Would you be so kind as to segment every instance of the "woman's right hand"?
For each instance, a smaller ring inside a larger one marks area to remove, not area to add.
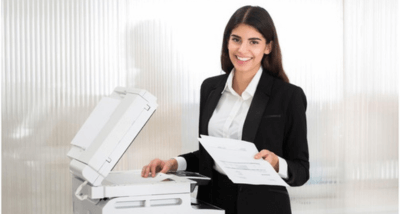
[[[157,158],[153,160],[149,163],[149,164],[143,167],[141,175],[142,177],[146,178],[151,174],[152,177],[155,177],[156,173],[160,172],[162,173],[166,173],[169,171],[176,171],[178,167],[178,163],[177,163],[176,159],[173,158],[168,160],[161,160]]]

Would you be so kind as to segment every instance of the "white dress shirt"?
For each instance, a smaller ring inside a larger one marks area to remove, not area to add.
[[[230,73],[220,99],[216,108],[213,113],[208,125],[208,132],[209,136],[241,140],[242,136],[243,126],[249,109],[262,73],[262,68],[260,68],[240,97],[232,87],[232,84],[235,71],[233,69]],[[283,158],[278,157],[279,161],[279,170],[278,174],[283,178],[288,178],[287,163]],[[178,164],[178,171],[186,169],[186,160],[181,157],[176,157]],[[215,162],[214,169],[222,174],[225,174],[221,168]]]

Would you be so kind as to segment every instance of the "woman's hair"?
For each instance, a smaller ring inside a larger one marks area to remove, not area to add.
[[[228,47],[228,43],[232,30],[242,23],[253,27],[259,31],[264,37],[268,43],[272,42],[272,50],[268,55],[264,55],[261,63],[263,70],[267,72],[271,75],[280,79],[286,82],[289,82],[289,80],[283,69],[282,62],[282,57],[277,34],[273,21],[268,12],[263,8],[256,6],[245,6],[238,9],[232,16],[227,24],[224,32],[221,56],[221,60],[222,70],[227,73],[231,72],[234,67],[229,57]]]

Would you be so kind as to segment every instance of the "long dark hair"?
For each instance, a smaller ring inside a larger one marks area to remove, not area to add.
[[[272,19],[267,11],[263,8],[256,6],[245,6],[238,9],[232,16],[227,24],[224,32],[222,49],[221,56],[221,60],[222,70],[227,73],[231,72],[234,67],[229,57],[228,47],[228,43],[232,30],[242,23],[253,27],[259,31],[264,37],[268,43],[272,42],[272,49],[269,55],[264,55],[261,63],[264,71],[268,72],[269,74],[282,80],[286,82],[290,82],[286,74],[283,69],[282,62],[282,57],[280,47],[276,30]]]

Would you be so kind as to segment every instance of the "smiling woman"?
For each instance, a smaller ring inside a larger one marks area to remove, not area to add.
[[[214,109],[204,111],[204,107],[210,107],[205,87],[202,91],[202,118],[199,118],[200,86],[204,79],[221,73],[221,51],[224,29],[232,15],[245,1],[125,0],[84,1],[80,0],[2,0],[0,8],[2,16],[0,49],[4,57],[0,57],[2,103],[2,195],[1,212],[16,214],[73,214],[70,160],[66,157],[72,139],[101,97],[108,95],[116,86],[134,87],[148,90],[156,96],[160,107],[113,171],[139,169],[155,157],[164,159],[199,149],[197,140],[198,120],[202,120],[202,130],[209,129],[209,134],[224,133],[218,121],[226,122],[221,114],[225,111],[223,98],[213,100],[220,88],[216,88],[210,97],[215,105],[217,123],[207,122]],[[302,87],[307,95],[307,120],[310,160],[310,180],[301,188],[288,188],[292,212],[298,214],[396,214],[399,209],[398,193],[399,179],[399,86],[399,0],[366,1],[362,0],[285,0],[277,1],[253,0],[246,2],[266,8],[273,19],[278,35],[283,67],[291,82]],[[258,107],[246,118],[248,112],[238,111],[239,116],[249,121],[245,125],[233,122],[227,133],[232,137],[251,140],[251,130],[279,137],[287,115],[276,110],[266,115],[254,114]],[[227,87],[223,95],[238,100]],[[271,188],[269,192],[284,195],[284,191]],[[274,40],[273,51],[267,56],[273,56],[278,49]],[[270,93],[263,93],[269,100],[271,104],[274,98]],[[246,91],[241,95],[246,106],[248,102]],[[257,130],[252,125],[258,119],[262,120]],[[256,192],[244,186],[243,192],[248,194]],[[257,11],[253,8],[247,17],[252,18]],[[230,114],[233,106],[228,104],[226,116]],[[268,40],[260,28],[251,25]],[[243,20],[238,17],[231,29]],[[204,86],[213,86],[208,79]],[[252,103],[257,103],[257,91]],[[275,146],[271,143],[264,146],[270,148]],[[196,164],[189,161],[189,168]],[[226,72],[232,72],[232,65]],[[257,26],[266,24],[256,22]]]
[[[240,96],[244,90],[245,90],[252,79],[260,67],[261,65],[261,60],[263,59],[264,55],[268,55],[271,51],[271,46],[272,42],[267,43],[265,39],[256,29],[251,26],[244,24],[240,24],[232,30],[231,38],[228,42],[229,57],[235,69],[235,74],[233,82],[233,88]],[[238,81],[239,78],[243,81]]]
[[[307,105],[306,97],[301,88],[288,83],[288,79],[282,67],[281,56],[277,34],[271,18],[266,10],[260,7],[245,6],[237,10],[230,19],[225,29],[221,56],[222,68],[226,74],[213,77],[206,79],[201,86],[199,134],[246,141],[254,143],[259,151],[253,158],[258,159],[263,159],[271,164],[277,173],[291,186],[302,186],[309,178],[309,164],[306,119],[305,113]],[[286,188],[282,186],[240,184],[232,182],[221,168],[200,144],[199,150],[165,161],[155,159],[142,168],[142,177],[154,176],[159,171],[163,172],[184,170],[198,172],[213,179],[210,184],[199,187],[197,198],[201,200],[215,205],[224,209],[227,214],[237,214],[267,212],[279,214],[291,214],[290,199]],[[280,116],[271,119],[271,114]]]
[[[127,0],[84,1],[80,0],[3,0],[0,4],[1,17],[0,49],[4,57],[0,57],[2,103],[2,195],[1,212],[16,214],[73,214],[69,160],[66,156],[72,139],[101,97],[107,95],[117,86],[143,88],[157,96],[160,107],[113,171],[139,169],[156,156],[164,159],[199,149],[197,138],[200,95],[200,85],[205,78],[221,74],[221,46],[224,29],[232,15],[245,1]],[[280,1],[252,0],[247,2],[266,8],[273,19],[279,38],[283,67],[291,82],[302,87],[307,95],[307,121],[310,158],[310,180],[301,188],[288,188],[292,212],[298,214],[398,214],[399,146],[399,89],[399,14],[400,5],[398,0],[367,1],[363,0],[284,0]],[[278,138],[287,116],[277,110],[266,115],[248,115],[242,111],[238,114],[250,122],[241,126],[234,121],[227,134],[249,140],[249,129],[264,133],[271,129]],[[208,128],[210,134],[223,132],[205,118],[211,117],[210,110],[204,111],[204,106],[210,107],[206,90],[202,90],[202,131]],[[214,109],[222,114],[228,108],[228,116],[234,105],[222,106]],[[284,191],[272,188],[269,192],[284,195]],[[215,121],[225,122],[222,115],[216,114]],[[257,119],[262,120],[257,131],[253,125]],[[275,40],[269,57],[278,49]],[[216,88],[210,97],[215,105],[214,97],[220,88]],[[251,25],[267,39],[271,39],[257,27]],[[245,92],[241,95],[247,106],[246,96],[250,94]],[[244,193],[249,194],[255,191],[244,188]],[[266,93],[269,98],[268,104],[273,102],[273,97]],[[224,97],[232,91],[225,88]],[[208,79],[203,86],[211,86]],[[240,17],[233,23],[242,23]],[[226,104],[221,98],[216,102]],[[247,17],[254,19],[250,12]],[[253,104],[258,99],[254,95]],[[264,26],[264,22],[256,25]]]
[[[289,80],[283,69],[281,51],[275,26],[271,17],[267,11],[264,8],[258,7],[245,6],[236,11],[227,24],[224,33],[222,48],[221,59],[222,68],[227,74],[233,69],[235,60],[232,60],[230,53],[232,43],[231,40],[235,42],[239,42],[244,38],[240,38],[235,34],[240,32],[247,34],[248,44],[252,44],[262,49],[264,48],[265,53],[262,58],[261,62],[263,67],[268,73],[285,81],[285,82],[289,82]],[[258,41],[258,44],[254,44]]]

